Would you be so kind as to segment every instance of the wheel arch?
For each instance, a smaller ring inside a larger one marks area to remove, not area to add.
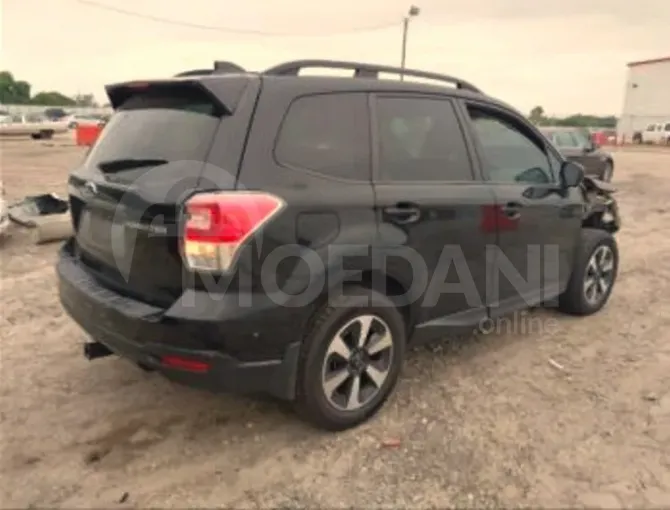
[[[324,307],[335,292],[346,288],[361,287],[373,290],[385,295],[395,302],[405,322],[408,338],[416,320],[416,307],[406,296],[410,286],[398,275],[394,275],[392,272],[370,267],[360,267],[362,268],[336,272],[328,275],[328,284],[312,304],[307,319],[306,329],[308,329],[316,313]]]

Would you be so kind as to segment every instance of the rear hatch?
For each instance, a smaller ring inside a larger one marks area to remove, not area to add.
[[[82,266],[105,286],[120,293],[158,306],[167,307],[180,296],[186,280],[179,247],[181,205],[194,191],[213,186],[201,184],[201,175],[214,143],[224,143],[234,115],[235,106],[245,87],[245,77],[229,78],[218,77],[215,88],[197,80],[174,80],[113,86],[108,88],[109,97],[116,111],[79,168],[72,173],[69,180],[70,201],[75,234],[74,251]],[[219,93],[222,89],[221,80],[229,80],[228,93],[223,102]],[[236,174],[232,179],[221,179],[231,190],[235,185]],[[230,147],[231,150],[242,151],[242,147]]]

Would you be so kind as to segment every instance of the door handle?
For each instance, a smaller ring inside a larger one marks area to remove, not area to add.
[[[517,202],[510,202],[501,207],[501,209],[504,215],[511,219],[519,219],[523,205]]]
[[[417,222],[421,216],[421,209],[416,205],[408,203],[398,203],[397,205],[384,208],[384,212],[388,215],[392,217],[394,222],[398,224],[408,224]]]

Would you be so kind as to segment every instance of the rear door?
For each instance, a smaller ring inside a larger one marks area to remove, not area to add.
[[[69,181],[71,208],[75,233],[75,250],[81,264],[103,284],[121,293],[161,306],[169,306],[181,293],[184,281],[183,268],[179,250],[179,213],[184,199],[195,190],[205,188],[232,189],[235,184],[237,165],[208,172],[217,179],[204,182],[201,176],[204,166],[215,166],[210,159],[211,147],[222,145],[238,155],[228,159],[237,163],[242,149],[225,143],[236,128],[234,108],[223,104],[210,89],[197,82],[173,81],[112,88],[109,94],[117,110],[80,167],[71,174]],[[230,82],[229,88],[244,89],[239,83]]]
[[[238,183],[243,189],[267,191],[283,199],[286,208],[263,228],[262,242],[249,244],[241,260],[251,261],[239,271],[248,272],[253,288],[273,296],[291,296],[291,304],[310,305],[326,285],[333,286],[352,271],[368,264],[370,246],[375,242],[376,226],[370,160],[370,130],[367,97],[365,92],[345,89],[335,91],[330,80],[316,81],[305,79],[263,77],[263,92],[259,97]]]
[[[495,201],[490,186],[478,179],[468,152],[468,145],[453,102],[449,97],[394,95],[380,95],[373,99],[373,122],[375,165],[374,182],[380,226],[379,231],[379,246],[385,251],[387,270],[411,291],[409,297],[413,302],[414,316],[418,324],[417,335],[424,339],[441,336],[449,328],[475,324],[487,315],[484,300],[487,270],[486,246],[495,242],[495,225],[486,222],[487,210]]]

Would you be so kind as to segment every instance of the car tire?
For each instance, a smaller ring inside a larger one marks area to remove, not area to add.
[[[351,428],[365,421],[377,412],[391,394],[399,378],[404,359],[406,343],[406,328],[403,316],[388,297],[374,290],[360,287],[349,287],[315,314],[303,342],[298,370],[294,407],[299,416],[319,428],[331,431],[339,431]],[[369,334],[363,337],[361,333],[367,327]],[[352,398],[355,389],[359,399]]]
[[[600,180],[604,181],[605,182],[611,182],[611,181],[613,177],[613,173],[614,169],[613,162],[609,161],[607,161],[604,165],[600,175]]]
[[[576,255],[575,264],[567,288],[559,298],[559,310],[572,315],[584,316],[596,313],[606,304],[610,296],[616,280],[619,262],[619,257],[617,243],[613,235],[603,230],[590,228],[586,228],[581,230],[581,242]]]
[[[52,130],[43,130],[39,132],[39,139],[43,139],[48,140],[52,138],[54,134],[54,131]]]

